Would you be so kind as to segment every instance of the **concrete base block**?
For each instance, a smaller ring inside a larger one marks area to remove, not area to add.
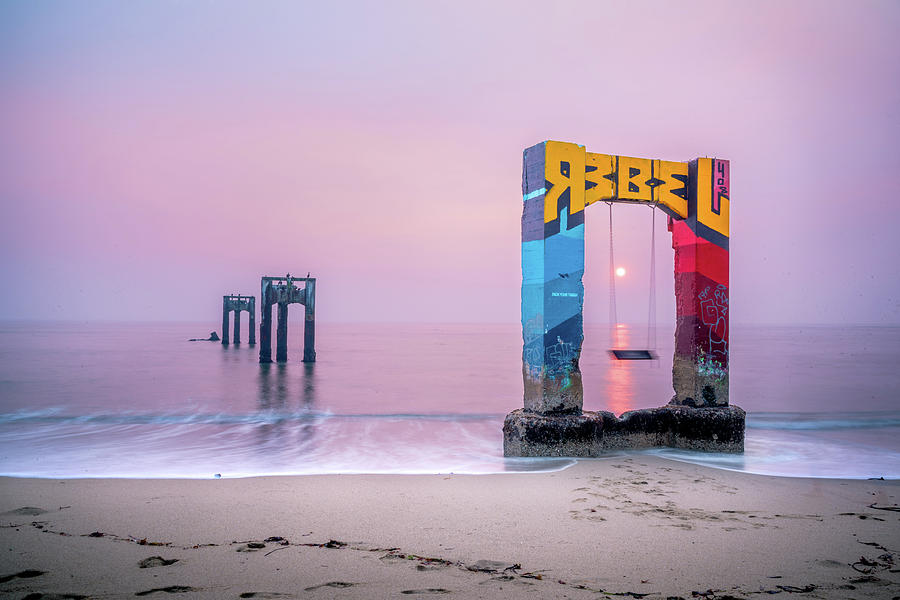
[[[579,415],[543,415],[519,409],[508,414],[503,427],[505,456],[595,457],[612,450],[666,447],[712,452],[740,453],[744,451],[745,411],[736,406],[700,408],[671,405],[659,408],[630,411],[619,417],[610,412],[585,412]]]

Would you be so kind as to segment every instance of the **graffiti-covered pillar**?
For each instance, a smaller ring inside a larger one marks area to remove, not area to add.
[[[547,141],[525,150],[523,169],[522,260],[521,317],[523,337],[524,410],[544,414],[580,414],[583,406],[583,391],[579,360],[583,337],[582,309],[584,292],[583,282],[584,262],[585,150],[576,144]]]
[[[689,178],[688,217],[684,220],[668,220],[675,254],[676,345],[673,363],[673,384],[675,395],[671,404],[695,406],[727,406],[729,402],[729,223],[730,201],[729,160],[701,158],[689,163]]]

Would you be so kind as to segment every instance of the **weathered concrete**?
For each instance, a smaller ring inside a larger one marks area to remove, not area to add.
[[[278,302],[277,307],[276,345],[276,362],[287,362],[287,349],[288,305],[284,302]]]
[[[255,296],[231,295],[223,296],[222,336],[221,341],[223,345],[227,345],[231,342],[229,328],[230,314],[234,312],[234,331],[233,342],[239,345],[241,341],[240,334],[241,312],[245,311],[249,313],[249,344],[253,346],[256,342],[255,327]]]
[[[261,308],[260,339],[259,363],[272,363],[271,354],[272,304],[267,304],[265,300],[265,296],[262,296]]]
[[[284,277],[261,277],[261,314],[259,363],[272,363],[271,346],[272,306],[278,305],[278,317],[276,333],[276,361],[287,362],[288,320],[288,305],[294,303],[305,305],[303,362],[315,362],[316,357],[314,345],[315,341],[315,278],[294,278],[289,274]],[[304,287],[299,289],[295,284],[303,281]]]
[[[659,408],[630,411],[617,418],[613,413],[605,411],[595,412],[586,411],[578,415],[544,415],[519,409],[508,414],[503,427],[505,456],[550,456],[595,457],[612,450],[665,447],[713,452],[741,453],[744,449],[745,413],[740,407],[697,408],[671,405]]]
[[[316,362],[315,339],[315,289],[316,283],[315,279],[307,279],[306,284],[305,302],[304,335],[304,339],[303,362]]]
[[[589,412],[567,415],[546,415],[521,409],[517,409],[507,415],[503,426],[504,444],[504,455],[521,457],[532,456],[556,456],[589,457],[600,455],[604,449],[602,444],[604,421],[615,417],[611,413]]]

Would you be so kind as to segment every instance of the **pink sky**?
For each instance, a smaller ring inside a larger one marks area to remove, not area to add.
[[[518,321],[520,290],[521,153],[525,147],[547,139],[577,142],[596,152],[679,160],[713,155],[732,160],[731,306],[733,323],[900,323],[900,213],[895,206],[900,198],[900,2],[625,2],[495,3],[477,2],[297,3],[173,2],[2,3],[0,9],[0,197],[3,203],[0,319],[219,320],[223,293],[259,293],[259,276],[311,272],[318,277],[318,318],[327,321]],[[630,274],[619,285],[619,317],[638,323],[646,318],[649,218],[644,207],[617,208],[616,253]],[[606,321],[606,206],[591,207],[587,216],[586,321]],[[657,231],[659,322],[673,320],[671,248],[661,220]]]

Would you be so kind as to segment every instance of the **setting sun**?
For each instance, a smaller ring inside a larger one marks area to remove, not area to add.
[[[615,271],[616,276],[621,277],[623,277],[626,273],[626,269],[623,267],[618,267]]]

